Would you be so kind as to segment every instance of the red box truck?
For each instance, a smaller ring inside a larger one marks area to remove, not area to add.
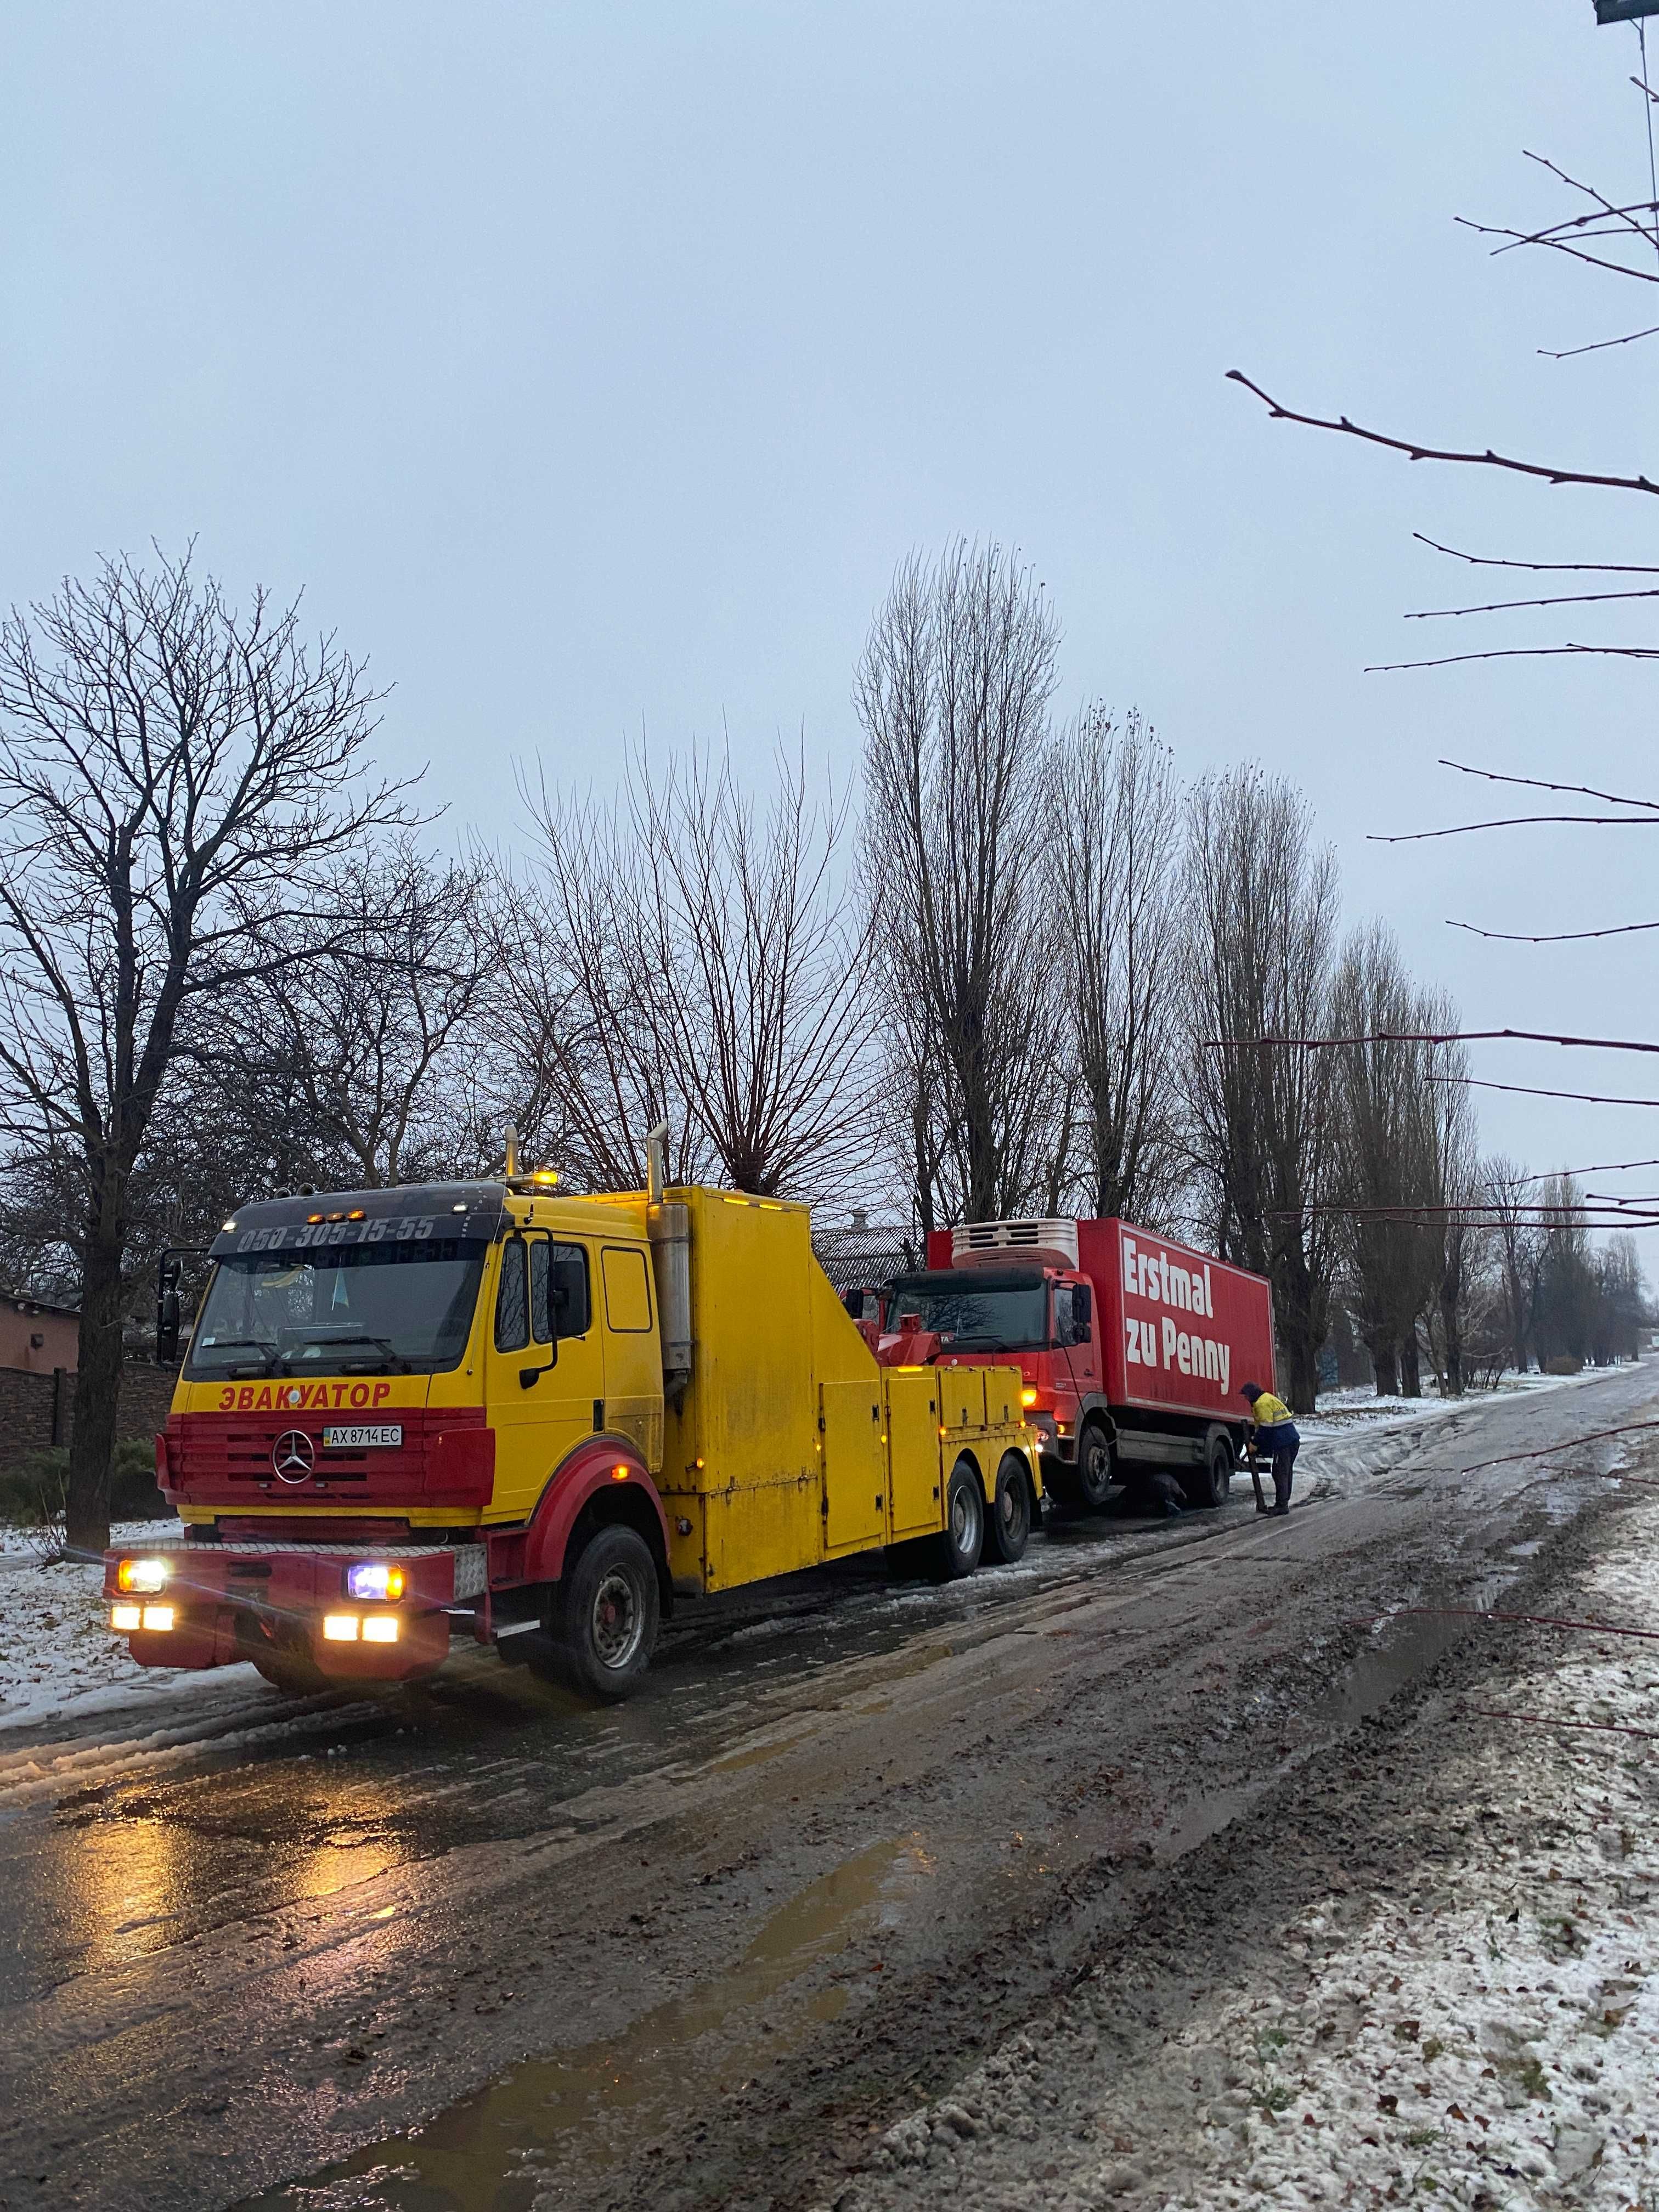
[[[878,1356],[890,1365],[1019,1363],[1027,1421],[1040,1433],[1044,1490],[1067,1503],[1098,1510],[1110,1486],[1163,1467],[1176,1474],[1193,1504],[1223,1503],[1243,1445],[1248,1410],[1238,1392],[1246,1380],[1272,1389],[1275,1382],[1270,1285],[1266,1279],[1118,1218],[997,1221],[966,1224],[928,1235],[926,1269],[898,1278],[886,1287]]]

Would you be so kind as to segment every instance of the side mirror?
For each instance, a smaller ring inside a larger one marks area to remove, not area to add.
[[[169,1367],[179,1364],[181,1327],[179,1290],[181,1264],[179,1260],[167,1255],[159,1265],[156,1310],[156,1364]]]
[[[1086,1285],[1076,1285],[1073,1290],[1073,1311],[1075,1333],[1079,1342],[1086,1340],[1091,1327],[1092,1313],[1091,1288]]]
[[[550,1346],[550,1356],[547,1362],[541,1365],[521,1369],[518,1374],[521,1388],[527,1389],[533,1387],[542,1376],[558,1364],[558,1343],[556,1336]]]

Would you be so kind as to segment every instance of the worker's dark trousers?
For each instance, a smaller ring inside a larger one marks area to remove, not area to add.
[[[1259,1432],[1258,1443],[1271,1454],[1274,1488],[1276,1510],[1288,1510],[1291,1496],[1294,1464],[1299,1449],[1299,1433],[1293,1423],[1284,1423]]]

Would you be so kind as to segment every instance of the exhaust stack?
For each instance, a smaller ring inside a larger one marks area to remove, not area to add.
[[[669,1128],[664,1121],[647,1133],[647,1234],[652,1246],[659,1321],[665,1398],[677,1408],[691,1378],[694,1352],[690,1279],[690,1216],[686,1203],[665,1199],[665,1148]]]

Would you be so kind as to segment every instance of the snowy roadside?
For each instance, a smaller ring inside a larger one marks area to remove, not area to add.
[[[937,2102],[889,2130],[859,2179],[835,2198],[840,2212],[894,2212],[938,2200],[1011,2212],[1081,2212],[1106,2205],[1199,2212],[1213,2206],[1433,2203],[1504,2212],[1558,2205],[1641,2212],[1659,2203],[1659,1642],[1534,1634],[1515,1667],[1481,1659],[1446,1710],[1422,1709],[1388,1753],[1382,1819],[1370,1835],[1355,1827],[1343,1872],[1290,1917],[1248,1927],[1249,1972],[1170,1954],[1161,1984],[1115,1959]],[[1625,1510],[1610,1543],[1571,1599],[1576,1616],[1652,1630],[1659,1626],[1659,1504]],[[1140,2051],[1114,2051],[1131,1987],[1146,2014]]]
[[[1320,1393],[1316,1413],[1297,1419],[1297,1428],[1305,1443],[1381,1432],[1404,1426],[1416,1426],[1436,1419],[1605,1379],[1617,1370],[1588,1368],[1574,1376],[1507,1375],[1492,1390],[1473,1390],[1462,1398],[1441,1398],[1430,1391],[1416,1399],[1396,1395],[1379,1396],[1368,1386]]]
[[[103,1570],[100,1561],[43,1563],[35,1532],[0,1527],[0,1730],[82,1713],[187,1696],[229,1681],[244,1688],[257,1679],[249,1666],[217,1669],[212,1674],[140,1668],[131,1659],[125,1638],[110,1633],[102,1592]],[[179,1534],[176,1521],[120,1523],[111,1532],[117,1543],[164,1542]]]

